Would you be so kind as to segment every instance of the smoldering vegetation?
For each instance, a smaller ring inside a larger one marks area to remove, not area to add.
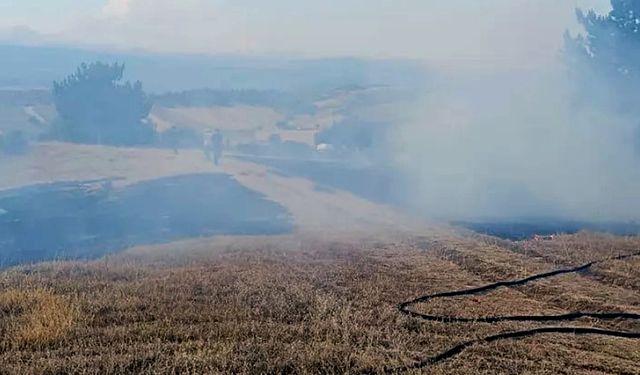
[[[411,109],[411,117],[393,135],[395,164],[408,176],[418,210],[438,218],[487,222],[530,222],[535,225],[542,217],[550,223],[566,223],[565,228],[575,227],[577,222],[592,223],[581,228],[607,227],[606,222],[620,222],[632,228],[639,218],[640,198],[637,192],[640,187],[640,123],[637,110],[631,103],[637,95],[639,38],[636,31],[638,19],[637,2],[614,2],[610,14],[599,15],[593,12],[578,11],[578,21],[583,27],[578,34],[566,32],[564,45],[555,58],[543,63],[518,65],[498,61],[481,64],[463,64],[462,68],[433,68],[434,82]]]
[[[473,72],[472,76],[448,77],[443,80],[443,88],[427,95],[415,121],[403,127],[397,140],[399,145],[398,165],[413,177],[416,201],[429,213],[446,217],[486,217],[519,218],[541,216],[590,220],[637,219],[640,202],[636,195],[640,180],[637,167],[638,150],[632,141],[637,125],[616,112],[574,103],[571,81],[561,71],[541,72],[520,71],[509,74],[493,71],[489,72]]]
[[[203,138],[214,129],[222,129],[225,155],[270,167],[269,173],[308,178],[322,191],[345,190],[370,200],[400,207],[416,216],[459,224],[480,232],[519,240],[536,234],[571,233],[587,230],[637,235],[640,206],[640,113],[633,106],[640,75],[637,70],[640,45],[636,30],[637,13],[633,2],[615,2],[610,15],[578,12],[579,29],[566,34],[562,49],[546,61],[527,56],[506,60],[452,60],[445,64],[387,60],[343,59],[295,60],[271,58],[207,57],[87,52],[68,48],[1,46],[10,67],[0,73],[0,150],[4,166],[23,163],[40,144],[53,142],[169,151],[177,155],[203,148]],[[184,237],[224,233],[267,233],[287,230],[285,207],[271,207],[274,227],[254,228],[249,217],[263,209],[264,197],[243,195],[207,197],[200,184],[186,178],[169,184],[180,187],[164,200],[178,212],[152,211],[141,202],[139,213],[156,227],[132,226],[126,231],[103,236],[102,229],[76,229],[105,215],[104,222],[120,222],[125,218],[106,218],[114,207],[85,202],[82,176],[64,179],[77,181],[76,186],[51,184],[6,192],[0,204],[0,218],[6,224],[56,220],[48,212],[66,212],[65,201],[74,213],[78,205],[85,208],[71,227],[77,238],[71,239],[64,230],[34,246],[31,234],[40,230],[33,226],[4,226],[4,246],[26,254],[47,247],[76,256],[94,255],[136,244],[168,241]],[[224,205],[213,205],[206,226],[200,222],[166,227],[158,217],[189,217],[188,206],[198,216],[194,201],[224,199]],[[55,202],[56,207],[28,208],[29,202]],[[117,206],[136,207],[116,192]],[[61,189],[76,197],[67,201],[58,199]],[[154,196],[154,182],[138,186]],[[33,254],[8,262],[40,259]],[[231,191],[241,186],[220,182]],[[98,159],[82,161],[87,165],[100,164]],[[149,160],[150,169],[163,169]]]
[[[218,169],[212,175],[213,161],[206,161],[203,140],[213,127],[223,128],[225,153],[264,164],[277,160],[300,166],[333,166],[329,175],[321,167],[306,176],[321,184],[354,191],[368,197],[373,196],[362,189],[370,181],[367,176],[376,176],[377,167],[371,167],[372,150],[383,141],[369,125],[370,121],[360,119],[355,113],[360,109],[387,102],[397,95],[389,86],[372,85],[349,75],[340,82],[345,85],[327,90],[313,85],[288,92],[277,89],[199,89],[150,94],[141,81],[129,81],[125,76],[126,64],[98,62],[82,64],[69,75],[55,80],[52,90],[10,89],[2,91],[3,107],[16,113],[16,119],[0,129],[0,175],[20,188],[0,191],[0,266],[54,259],[80,259],[93,258],[138,245],[162,243],[193,237],[227,235],[264,235],[288,233],[293,230],[292,217],[286,208],[243,186],[229,173]],[[366,163],[361,173],[354,175],[348,172],[357,155]],[[338,63],[306,62],[303,69],[309,69]],[[317,148],[319,143],[332,143],[324,153]],[[136,184],[119,184],[127,174]],[[86,181],[86,174],[105,178]],[[388,123],[374,125],[382,130]],[[190,175],[190,170],[206,174]],[[259,139],[265,133],[269,139]]]
[[[518,219],[489,219],[470,221],[453,221],[452,224],[483,234],[513,241],[521,241],[529,239],[533,237],[550,239],[559,234],[576,234],[584,231],[614,234],[620,236],[636,236],[640,231],[640,225],[634,222],[609,221],[597,222],[570,220],[565,220],[554,218],[541,218],[530,217]]]
[[[639,246],[640,112],[634,108],[640,65],[640,1],[614,0],[609,15],[578,11],[581,33],[569,32],[555,58],[517,55],[537,49],[523,46],[550,36],[551,17],[568,9],[554,0],[526,1],[494,0],[471,3],[461,11],[435,13],[440,25],[450,23],[456,31],[438,33],[440,52],[465,48],[451,45],[463,39],[468,44],[494,38],[471,49],[503,52],[507,59],[445,59],[445,64],[355,59],[307,59],[181,56],[140,53],[98,53],[55,47],[0,47],[10,67],[0,72],[0,162],[0,373],[236,373],[240,374],[391,373],[403,370],[434,374],[563,373],[638,374],[640,270]],[[394,8],[392,17],[411,24],[417,19]],[[396,6],[416,6],[417,0]]]

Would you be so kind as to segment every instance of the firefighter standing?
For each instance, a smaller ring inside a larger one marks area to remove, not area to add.
[[[220,130],[217,128],[211,137],[210,145],[209,143],[210,149],[210,156],[213,160],[215,165],[219,165],[219,162],[222,156],[224,145],[224,141],[223,136]]]

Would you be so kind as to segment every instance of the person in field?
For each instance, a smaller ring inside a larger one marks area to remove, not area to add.
[[[202,148],[207,159],[211,161],[212,159],[211,149],[211,145],[213,134],[210,129],[206,129],[203,134],[203,139]]]
[[[219,165],[220,159],[221,159],[224,146],[224,139],[222,134],[220,130],[216,129],[214,133],[208,136],[205,136],[205,152],[208,159],[213,161],[215,165]]]

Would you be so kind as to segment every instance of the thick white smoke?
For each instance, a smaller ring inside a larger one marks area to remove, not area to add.
[[[635,124],[613,112],[577,104],[574,85],[561,63],[526,69],[481,68],[449,71],[441,69],[435,72],[437,78],[411,114],[412,119],[403,124],[394,140],[398,157],[395,161],[410,177],[417,208],[428,215],[450,219],[489,217],[515,218],[548,217],[595,220],[628,220],[640,218],[640,161],[633,141]]]

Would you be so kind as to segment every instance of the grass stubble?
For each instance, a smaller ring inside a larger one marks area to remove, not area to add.
[[[259,241],[243,248],[201,246],[195,256],[176,257],[148,256],[154,250],[133,251],[92,262],[55,262],[13,268],[0,273],[0,374],[336,374],[377,372],[433,356],[461,342],[503,332],[539,327],[536,323],[454,324],[421,321],[398,314],[397,303],[420,295],[481,285],[640,250],[640,239],[583,234],[560,236],[551,241],[507,243],[483,237],[456,235],[386,241],[314,240],[295,247],[261,246]],[[520,287],[501,289],[486,295],[442,300],[415,308],[421,312],[468,317],[523,314],[555,314],[574,311],[613,311],[640,312],[639,264],[639,259],[606,263],[585,274],[563,276]],[[446,362],[413,373],[442,374],[640,374],[640,346],[637,340],[561,335],[547,335],[475,346]],[[587,319],[566,325],[640,331],[640,324],[626,321],[599,322]]]

